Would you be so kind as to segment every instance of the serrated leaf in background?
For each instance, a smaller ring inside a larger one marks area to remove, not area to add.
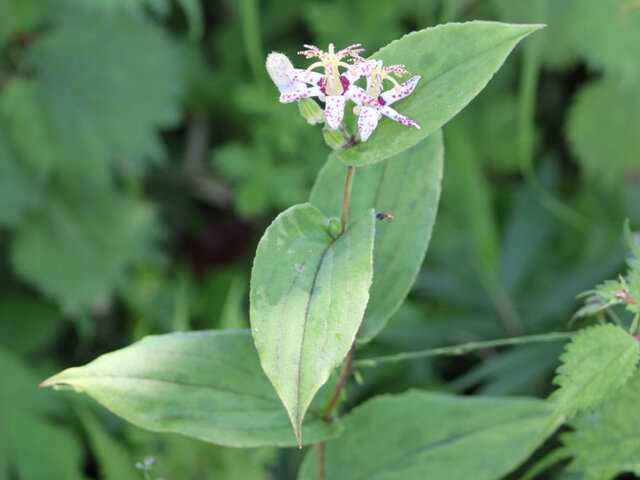
[[[585,174],[591,181],[596,182],[610,189],[616,189],[621,184],[630,182],[640,174],[640,136],[637,129],[640,124],[640,94],[637,88],[626,88],[612,80],[596,80],[583,87],[578,94],[569,112],[567,123],[567,136],[571,147]]]
[[[56,308],[43,302],[35,296],[18,291],[12,291],[8,289],[1,289],[0,300],[0,346],[14,352],[22,354],[29,354],[46,350],[51,343],[59,336],[64,326],[64,321]]]
[[[640,375],[635,374],[633,378],[616,393],[614,397],[594,413],[578,415],[570,424],[574,431],[561,434],[561,439],[567,451],[574,457],[568,468],[569,471],[583,473],[582,478],[590,480],[609,480],[624,472],[632,472],[636,475],[640,475],[640,459],[638,455],[640,448],[640,415],[638,411],[638,399],[640,395]]]
[[[560,387],[550,396],[550,400],[563,405],[567,412],[592,409],[598,407],[610,398],[631,376],[635,372],[640,354],[640,348],[636,339],[623,329],[611,324],[604,324],[586,328],[579,332],[566,347],[566,351],[559,359],[563,362],[558,368],[553,382]]]
[[[125,446],[118,442],[98,420],[88,407],[78,400],[75,404],[77,413],[80,419],[88,437],[90,447],[96,458],[101,476],[102,480],[140,480],[141,472],[135,468],[135,461],[130,455]]]
[[[71,312],[79,313],[99,304],[106,305],[116,287],[124,278],[128,268],[135,262],[144,260],[153,252],[159,232],[154,210],[145,202],[111,192],[101,192],[82,195],[51,196],[43,210],[32,215],[16,229],[10,249],[11,262],[17,273],[47,296],[57,301],[65,309]]]
[[[2,129],[4,125],[0,124],[0,226],[13,226],[19,224],[24,218],[29,209],[37,206],[40,202],[42,193],[37,182],[28,174],[17,160],[9,145]]]
[[[325,459],[326,477],[331,479],[350,480],[362,479],[389,480],[401,479],[406,480],[440,479],[453,480],[493,480],[501,478],[529,456],[555,429],[561,419],[552,405],[541,400],[529,398],[468,398],[414,390],[402,394],[379,396],[356,408],[344,418],[345,430],[339,438],[327,442]],[[298,480],[316,480],[316,449],[305,457]]]
[[[0,347],[0,370],[3,374],[0,378],[0,452],[0,469],[4,461],[19,478],[34,480],[49,480],[53,478],[76,480],[84,479],[82,472],[83,451],[79,439],[66,428],[51,421],[48,415],[60,409],[59,396],[38,389],[38,376],[18,358]],[[6,472],[0,471],[0,478]]]
[[[384,163],[355,169],[350,208],[350,216],[355,219],[372,207],[378,212],[393,214],[393,222],[383,221],[377,223],[374,247],[374,277],[370,292],[370,298],[358,336],[358,342],[370,341],[384,326],[388,318],[395,312],[406,296],[422,264],[430,239],[438,208],[444,158],[444,149],[441,132],[437,131],[419,144]],[[345,177],[347,168],[332,154],[318,176],[309,200],[331,218],[340,216]]]
[[[41,87],[40,119],[48,127],[61,159],[56,166],[62,177],[70,183],[81,182],[103,188],[108,184],[112,170],[121,170],[133,176],[138,175],[153,161],[161,160],[162,150],[155,129],[170,125],[179,118],[179,98],[182,88],[182,70],[179,50],[163,31],[148,20],[125,17],[112,18],[84,13],[82,9],[61,8],[56,13],[53,28],[41,34],[27,52],[25,63],[33,69]]]
[[[630,88],[640,80],[640,42],[637,35],[640,30],[640,8],[636,0],[570,0],[570,10],[568,14],[570,21],[566,25],[568,33],[575,49],[581,53],[593,67],[627,83]]]

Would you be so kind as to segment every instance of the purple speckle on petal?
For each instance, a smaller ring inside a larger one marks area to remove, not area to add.
[[[343,75],[340,75],[339,79],[340,79],[343,90],[345,91],[349,88],[350,84],[349,80]]]

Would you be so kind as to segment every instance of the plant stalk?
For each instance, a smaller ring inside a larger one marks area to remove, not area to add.
[[[325,409],[322,418],[327,423],[331,421],[333,412],[342,391],[345,386],[350,374],[355,354],[355,340],[347,355],[343,364],[337,384]],[[317,446],[317,474],[318,480],[326,480],[325,471],[325,463],[324,459],[325,455],[325,442],[320,442]]]
[[[331,421],[334,409],[350,375],[355,354],[355,341],[354,341],[343,363],[337,384],[331,396],[323,414],[322,419],[327,423]],[[347,167],[347,174],[345,184],[341,216],[341,235],[346,232],[352,186],[355,167],[351,165]],[[325,442],[320,442],[317,446],[316,457],[317,455],[317,476],[318,480],[326,480],[325,467],[325,452],[326,446]]]
[[[347,173],[344,192],[341,217],[341,222],[342,226],[341,233],[345,233],[347,226],[348,215],[350,202],[351,192],[355,167],[351,165],[347,167]]]
[[[392,355],[356,360],[352,363],[356,367],[372,367],[379,366],[385,363],[396,363],[402,361],[419,358],[423,358],[442,355],[452,355],[450,356],[462,355],[475,350],[506,346],[519,345],[533,343],[558,341],[570,339],[576,332],[550,332],[550,333],[493,340],[474,342],[468,342],[463,344],[432,349],[423,350],[412,352],[405,352]]]

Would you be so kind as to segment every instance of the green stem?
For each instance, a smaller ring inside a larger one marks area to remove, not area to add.
[[[638,324],[640,320],[640,313],[636,313],[636,314],[633,319],[630,329],[630,334],[632,335],[636,335],[638,328]]]
[[[347,173],[344,192],[342,207],[341,220],[342,228],[341,233],[345,233],[347,226],[348,215],[351,193],[353,178],[355,167],[351,165],[347,167]]]
[[[355,354],[355,341],[351,347],[344,361],[339,377],[338,382],[327,404],[322,418],[327,423],[331,421],[334,409],[350,375]],[[347,167],[347,174],[345,184],[342,207],[341,218],[341,234],[345,233],[347,226],[348,215],[355,167],[351,165]],[[318,480],[326,480],[325,471],[325,452],[326,446],[325,442],[320,442],[317,446],[317,476]]]
[[[394,363],[412,359],[444,355],[462,355],[472,351],[497,347],[519,345],[531,343],[559,341],[571,338],[576,332],[551,332],[549,333],[485,341],[473,342],[468,342],[464,344],[412,352],[405,352],[392,355],[356,360],[352,363],[356,367],[372,367],[379,366],[385,363]]]
[[[326,407],[322,418],[326,423],[330,422],[333,414],[333,412],[341,393],[350,375],[355,354],[355,342],[354,342],[347,355],[343,364],[337,384]],[[317,447],[317,474],[318,480],[325,480],[325,442],[320,442]]]

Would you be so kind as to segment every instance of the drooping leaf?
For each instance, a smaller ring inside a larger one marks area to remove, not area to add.
[[[372,276],[374,225],[375,220],[372,209],[351,224],[344,234],[335,239],[329,234],[328,219],[315,207],[309,204],[302,204],[290,208],[278,216],[266,231],[258,246],[251,276],[250,309],[251,328],[262,366],[285,406],[299,442],[304,415],[316,392],[327,380],[331,372],[344,358],[352,345],[361,322],[368,299]]]
[[[42,386],[69,387],[89,395],[116,414],[137,425],[155,431],[175,432],[217,444],[242,447],[266,445],[292,446],[296,443],[287,415],[274,391],[262,371],[248,331],[219,331],[209,330],[147,337],[131,346],[104,355],[84,366],[67,369],[43,382]],[[340,424],[328,425],[316,417],[305,422],[305,439],[309,444],[338,434]]]
[[[570,145],[586,176],[590,179],[612,189],[616,189],[620,184],[633,178],[640,172],[640,161],[637,154],[640,149],[640,139],[636,127],[640,122],[640,96],[636,87],[626,88],[611,80],[598,80],[588,84],[580,90],[569,112],[567,127],[567,135]]]
[[[345,430],[340,437],[327,443],[325,458],[326,478],[345,480],[390,480],[394,479],[411,480],[435,479],[458,480],[485,480],[501,478],[523,461],[553,432],[562,418],[550,403],[530,398],[487,397],[469,398],[417,391],[410,391],[400,395],[377,397],[356,409],[344,418]],[[304,460],[299,480],[316,480],[316,453],[314,449]]]
[[[636,340],[621,328],[610,324],[604,324],[586,328],[572,338],[571,342],[566,347],[566,352],[560,357],[562,362],[553,383],[561,387],[549,398],[558,403],[563,404],[568,411],[590,409],[598,406],[611,397],[617,389],[625,383],[635,371],[640,354],[640,349]]]
[[[359,166],[376,163],[403,151],[431,134],[454,116],[481,91],[519,41],[542,25],[519,25],[494,22],[474,21],[461,24],[452,23],[414,32],[385,46],[370,58],[383,60],[385,65],[404,64],[411,74],[423,76],[415,90],[410,96],[393,105],[394,109],[417,122],[421,129],[405,126],[384,117],[369,140],[354,147],[339,151],[338,156],[343,163]]]
[[[595,412],[578,416],[570,423],[574,431],[562,434],[561,439],[566,449],[574,458],[568,468],[569,471],[582,472],[582,478],[590,480],[607,480],[617,477],[620,473],[631,472],[640,476],[640,461],[638,454],[640,447],[640,415],[637,408],[640,391],[640,375],[636,374],[629,382],[618,391],[612,399]]]
[[[114,289],[124,277],[127,268],[134,262],[145,258],[153,248],[153,243],[158,235],[154,212],[148,204],[111,192],[107,194],[102,192],[79,195],[51,196],[44,209],[32,215],[16,229],[11,248],[11,259],[15,269],[23,278],[57,301],[67,310],[77,312],[88,308],[97,303],[106,303]]]
[[[384,326],[387,320],[397,309],[406,296],[420,268],[428,246],[438,207],[443,164],[442,134],[438,131],[418,145],[399,155],[389,162],[356,169],[351,197],[350,214],[355,219],[372,207],[377,212],[393,214],[394,221],[381,221],[377,222],[374,246],[374,275],[369,301],[358,337],[358,341],[367,341],[374,337]],[[346,168],[333,153],[319,174],[309,200],[328,216],[340,216]]]

